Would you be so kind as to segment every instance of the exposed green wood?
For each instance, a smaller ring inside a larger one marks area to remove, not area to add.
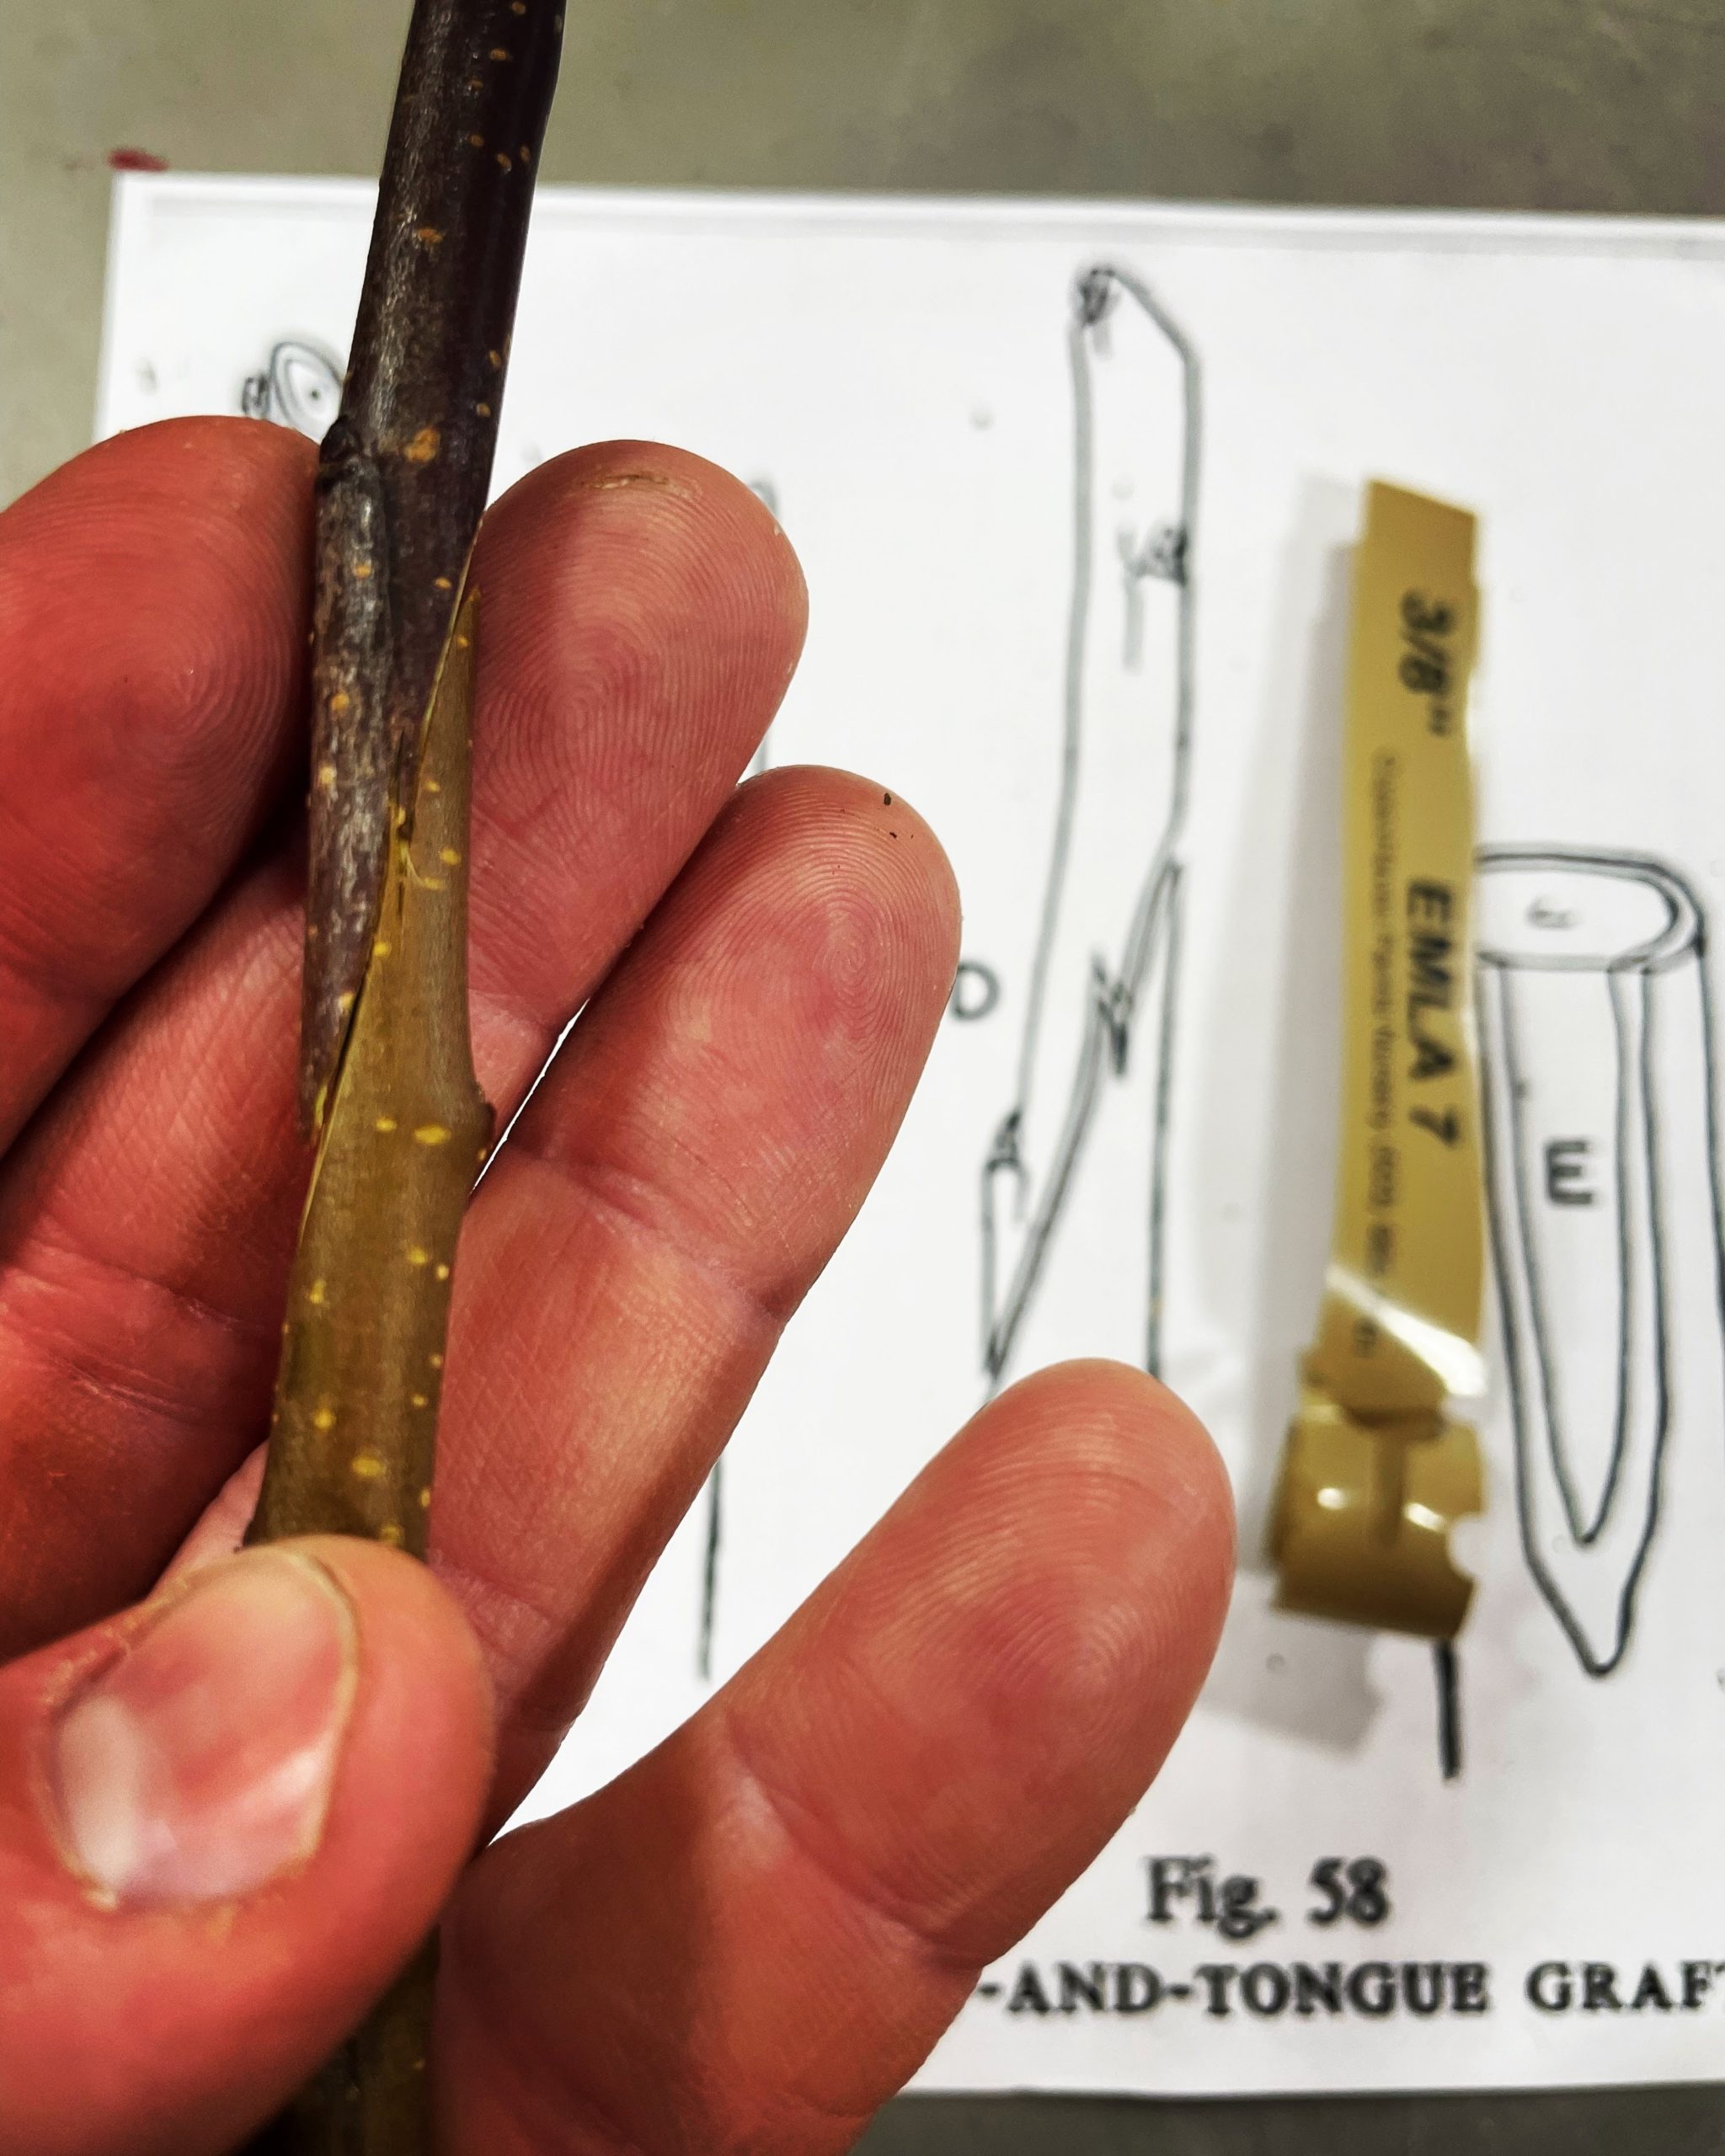
[[[478,606],[471,593],[462,605],[431,702],[413,808],[397,809],[377,926],[320,1140],[292,1272],[265,1476],[250,1540],[325,1532],[350,1532],[425,1554],[450,1294],[460,1221],[491,1133],[491,1115],[473,1075],[467,1027],[467,910],[469,739]]]

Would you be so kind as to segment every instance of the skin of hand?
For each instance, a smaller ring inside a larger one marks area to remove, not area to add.
[[[168,423],[98,446],[0,515],[0,2147],[39,2156],[194,2156],[228,2148],[307,2075],[444,1910],[435,2061],[441,2145],[451,2156],[816,2156],[848,2148],[1001,1955],[1113,1834],[1157,1770],[1208,1667],[1228,1591],[1232,1514],[1217,1458],[1187,1412],[1144,1374],[1097,1363],[1045,1371],[979,1413],[780,1633],[660,1748],[583,1804],[488,1845],[574,1720],[647,1572],[733,1428],[786,1322],[855,1215],[902,1117],[954,976],[958,901],[938,846],[901,799],[833,770],[784,769],[737,787],[797,663],[805,592],[788,542],[749,490],[695,457],[638,442],[589,448],[540,467],[489,514],[475,568],[484,600],[473,841],[473,1021],[479,1078],[501,1119],[517,1106],[570,1011],[585,1011],[468,1212],[457,1275],[429,1571],[382,1547],[333,1539],[232,1554],[254,1495],[307,1158],[293,1137],[312,451],[285,430],[211,419]]]

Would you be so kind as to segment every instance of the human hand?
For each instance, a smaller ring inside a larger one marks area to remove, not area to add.
[[[190,2156],[229,2148],[327,2056],[444,1908],[435,2074],[443,2146],[461,2156],[840,2151],[919,2063],[975,1980],[1098,1850],[1149,1782],[1203,1678],[1226,1602],[1231,1526],[1221,1471],[1191,1418],[1141,1374],[1073,1364],[1018,1385],[979,1415],[785,1629],[663,1746],[587,1802],[472,1854],[526,1793],[579,1709],[646,1573],[734,1424],[785,1321],[852,1219],[902,1115],[953,978],[958,904],[938,846],[903,803],[833,771],[784,770],[735,788],[796,662],[804,594],[785,539],[747,490],[693,457],[636,444],[586,450],[535,471],[488,517],[475,571],[484,596],[473,845],[473,1028],[479,1079],[502,1119],[516,1106],[569,1011],[591,1001],[470,1209],[457,1270],[430,1572],[387,1548],[331,1539],[229,1556],[251,1508],[307,1159],[293,1137],[312,451],[296,435],[247,422],[190,421],[125,435],[82,456],[0,517],[0,2147],[24,2156]]]

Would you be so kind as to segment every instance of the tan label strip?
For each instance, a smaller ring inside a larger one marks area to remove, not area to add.
[[[1466,699],[1476,644],[1475,519],[1464,510],[1374,482],[1355,568],[1343,780],[1343,1028],[1337,1209],[1318,1332],[1304,1361],[1301,1405],[1289,1433],[1272,1537],[1284,1608],[1435,1638],[1453,1638],[1465,1618],[1473,1583],[1453,1566],[1447,1540],[1455,1518],[1482,1509],[1482,1481],[1475,1432],[1445,1416],[1445,1401],[1479,1393],[1482,1211],[1470,992],[1469,905],[1474,833]]]

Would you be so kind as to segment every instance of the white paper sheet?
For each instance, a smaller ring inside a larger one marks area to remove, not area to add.
[[[1161,1783],[1097,1864],[974,1997],[921,2076],[921,2086],[1219,2092],[1706,2079],[1725,2057],[1725,1413],[1705,930],[1725,899],[1725,227],[1524,219],[553,192],[540,200],[505,413],[498,483],[584,438],[655,435],[697,448],[770,492],[813,588],[810,642],[768,753],[852,765],[907,792],[943,834],[965,891],[967,973],[897,1150],[846,1248],[797,1321],[726,1461],[711,1646],[721,1677],[785,1615],[984,1396],[982,1175],[1031,1074],[1015,1172],[996,1168],[996,1320],[1028,1234],[1045,1241],[1006,1372],[1059,1353],[1146,1355],[1156,1130],[1165,1127],[1161,1364],[1223,1446],[1242,1505],[1244,1567],[1216,1672]],[[1481,513],[1485,651],[1474,706],[1485,838],[1540,857],[1486,871],[1482,994],[1501,1296],[1487,1342],[1489,1513],[1462,1539],[1482,1587],[1462,1646],[1465,1774],[1440,1780],[1429,1651],[1274,1613],[1261,1552],[1267,1497],[1329,1241],[1338,998],[1338,738],[1348,554],[1370,474],[1448,497]],[[341,350],[355,311],[371,206],[358,184],[126,180],[116,222],[101,426],[239,405],[284,339]],[[530,1807],[549,1810],[614,1771],[699,1701],[706,1508],[673,1542],[588,1713]],[[1090,606],[1070,682],[1079,390],[1092,404]],[[1231,1938],[1175,1860],[1201,1858],[1276,1919]],[[1068,742],[1080,750],[1067,883],[1053,935],[1040,931]],[[1100,1054],[1092,1109],[1058,1203],[1060,1151],[1087,1042]],[[1176,760],[1183,523],[1193,659],[1190,764]],[[308,426],[328,407],[315,357],[276,353]],[[1104,340],[1071,331],[1081,279],[1111,265]],[[1383,1866],[1384,1917],[1369,1871],[1323,1886],[1325,1860]],[[1178,867],[1178,982],[1167,974],[1169,863]],[[1037,950],[1047,944],[1038,1029],[1025,1049]]]

